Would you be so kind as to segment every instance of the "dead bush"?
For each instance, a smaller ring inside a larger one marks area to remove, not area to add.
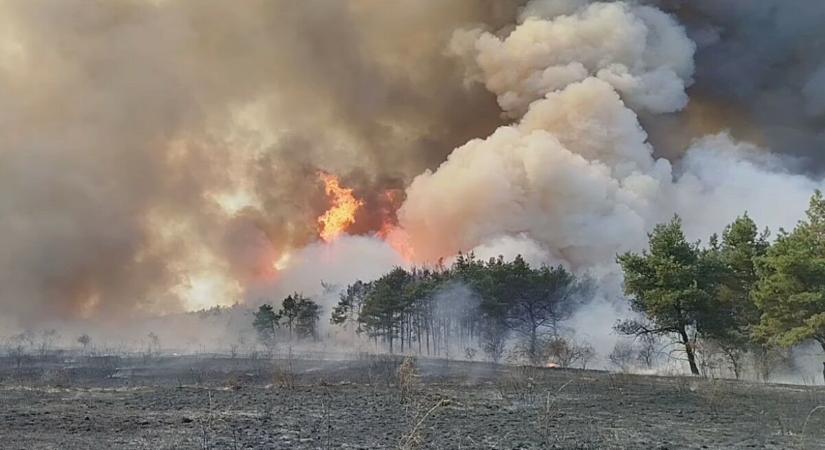
[[[633,366],[637,358],[636,352],[631,343],[619,341],[614,346],[608,357],[611,365],[622,372],[628,372]]]
[[[555,336],[548,339],[544,344],[543,348],[548,361],[556,364],[561,367],[571,367],[578,364],[582,369],[586,369],[588,363],[592,361],[596,355],[595,351],[591,345],[587,343],[579,343],[574,340],[560,336]]]
[[[297,384],[297,376],[294,365],[294,356],[291,349],[290,349],[286,359],[284,360],[282,364],[277,364],[274,369],[274,384],[282,388],[289,389],[294,389]]]
[[[418,375],[415,358],[410,356],[406,356],[398,369],[398,382],[399,396],[402,403],[407,401],[414,392],[418,383]]]
[[[408,431],[402,435],[399,443],[398,448],[402,450],[412,450],[422,448],[425,443],[422,431],[425,427],[425,421],[439,409],[449,405],[450,401],[446,399],[439,399],[435,404],[425,409],[418,405],[415,413],[412,417],[411,423]]]
[[[537,427],[543,437],[545,444],[550,444],[554,435],[552,425],[561,415],[561,409],[557,404],[563,390],[575,380],[570,379],[554,391],[548,391],[545,393],[543,405],[539,413]]]

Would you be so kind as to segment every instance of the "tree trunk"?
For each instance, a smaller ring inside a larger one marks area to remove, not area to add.
[[[823,341],[820,341],[820,344],[824,352],[825,352],[825,340],[821,340]],[[823,362],[823,381],[825,381],[825,362]]]
[[[425,337],[426,341],[426,345],[427,355],[430,356],[431,352],[430,341],[430,337],[431,329],[428,323],[426,330],[425,329],[426,334]]]
[[[734,356],[730,356],[731,361],[731,365],[734,372],[735,378],[736,380],[740,380],[741,376],[740,370],[739,363],[738,359]]]
[[[529,356],[531,360],[531,363],[535,365],[539,364],[538,351],[538,342],[537,329],[532,327],[530,335],[529,350]]]
[[[683,345],[684,345],[687,357],[692,375],[699,375],[700,373],[696,363],[694,351],[693,347],[689,339],[686,331],[684,327],[679,329],[679,333],[681,337]]]
[[[421,321],[420,316],[417,323],[417,331],[416,333],[418,345],[418,354],[421,355],[422,353],[422,340],[421,333],[422,335],[421,325]]]

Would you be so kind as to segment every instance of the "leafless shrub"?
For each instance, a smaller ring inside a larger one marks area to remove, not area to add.
[[[9,354],[15,363],[16,368],[19,369],[24,365],[32,360],[32,354],[34,347],[35,333],[29,330],[27,330],[10,338],[8,346],[9,348]]]
[[[480,347],[483,353],[487,355],[493,362],[498,363],[505,354],[507,338],[507,330],[498,320],[491,320],[482,328],[481,339],[481,343]]]
[[[332,395],[326,383],[323,383],[324,391],[321,400],[321,405],[322,409],[321,414],[321,421],[317,435],[322,448],[325,450],[333,448],[332,442],[332,438],[334,434],[331,417],[332,417],[332,406],[331,408]]]
[[[579,352],[578,359],[578,363],[582,369],[587,369],[588,364],[590,364],[596,357],[596,352],[594,348],[589,343],[585,343],[578,346]]]
[[[77,338],[77,342],[82,346],[82,350],[84,354],[86,354],[88,350],[88,346],[89,346],[91,342],[91,338],[88,334],[84,333]]]
[[[448,406],[450,401],[446,399],[440,399],[428,409],[419,409],[413,417],[409,431],[403,434],[397,447],[401,450],[412,450],[420,448],[424,445],[424,438],[421,432],[427,419],[439,409]]]
[[[31,360],[31,355],[23,345],[18,343],[13,346],[9,348],[9,355],[15,363],[15,367],[18,369],[22,368],[23,366]]]
[[[547,340],[543,346],[548,361],[556,364],[561,367],[571,367],[577,364],[582,368],[586,368],[587,365],[596,355],[595,351],[591,345],[587,343],[580,344],[573,340],[558,335]]]
[[[400,400],[402,403],[408,400],[416,388],[418,383],[418,374],[414,357],[406,356],[398,369],[398,385]]]
[[[145,364],[160,354],[160,340],[158,335],[153,332],[147,333],[147,340],[143,344],[142,358]]]
[[[695,353],[701,376],[707,378],[718,378],[722,376],[723,369],[726,365],[726,359],[725,355],[717,344],[708,340],[697,340],[694,345]]]
[[[636,359],[642,366],[648,369],[652,368],[657,358],[660,356],[661,352],[657,345],[656,337],[652,335],[642,335],[637,341],[637,346],[638,346]]]
[[[276,365],[275,370],[275,384],[281,388],[290,389],[294,389],[297,384],[297,375],[294,366],[294,355],[291,347],[288,352],[287,356],[282,365]]]
[[[753,366],[761,381],[765,382],[769,381],[774,371],[779,367],[791,365],[791,356],[788,350],[769,346],[760,346],[753,351]]]
[[[628,342],[619,341],[614,346],[608,357],[611,365],[622,372],[627,372],[632,368],[637,356],[632,344]]]
[[[545,395],[545,399],[543,407],[539,415],[539,420],[538,427],[543,437],[546,444],[549,444],[552,439],[551,426],[553,421],[557,419],[560,413],[560,409],[556,407],[557,400],[558,400],[562,391],[575,380],[570,379],[554,391],[547,391]]]
[[[48,355],[55,343],[59,336],[55,329],[48,329],[50,330],[45,330],[41,333],[38,346],[38,352],[40,357],[43,358]]]
[[[213,447],[210,436],[214,420],[212,396],[211,391],[207,391],[208,399],[207,408],[206,413],[202,416],[200,421],[201,433],[201,450],[208,450]]]

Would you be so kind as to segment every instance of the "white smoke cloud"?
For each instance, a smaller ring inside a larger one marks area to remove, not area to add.
[[[579,5],[570,1],[560,17],[540,18],[544,7],[561,3],[531,2],[523,12],[523,22],[503,38],[481,31],[461,31],[454,36],[453,50],[470,47],[477,70],[475,76],[497,95],[504,111],[522,118],[515,124],[498,128],[489,138],[473,140],[455,150],[436,171],[423,173],[410,184],[399,217],[419,257],[431,260],[457,251],[519,248],[513,242],[531,242],[524,250],[543,249],[548,261],[562,261],[570,267],[606,276],[616,271],[615,254],[645,247],[646,231],[677,213],[683,217],[686,231],[692,239],[705,239],[746,210],[757,222],[773,228],[792,227],[803,211],[810,195],[823,182],[785,171],[788,161],[753,145],[737,142],[726,133],[701,138],[688,148],[674,170],[669,160],[655,157],[635,111],[639,110],[665,112],[681,108],[687,99],[684,88],[693,70],[693,45],[673,18],[655,9],[620,3]]]
[[[789,173],[784,167],[789,164],[783,158],[751,144],[734,141],[727,133],[705,137],[693,143],[679,164],[680,173],[672,188],[673,194],[672,208],[683,217],[686,234],[694,239],[705,239],[712,233],[721,231],[724,226],[746,211],[761,226],[765,226],[776,232],[781,226],[790,230],[802,216],[811,195],[815,189],[822,189],[825,184],[821,179],[817,180],[804,175]]]
[[[656,113],[677,111],[686,105],[688,99],[683,89],[691,82],[695,45],[687,37],[682,27],[670,16],[657,9],[645,6],[632,6],[622,2],[589,4],[569,2],[531,2],[522,12],[522,22],[505,38],[477,30],[456,33],[450,51],[466,58],[469,54],[475,62],[474,77],[497,95],[500,106],[510,117],[519,117],[527,110],[530,103],[549,93],[593,75],[610,83],[633,106]]]
[[[357,280],[374,280],[393,267],[405,265],[404,259],[387,243],[374,237],[345,235],[330,243],[317,242],[304,247],[291,254],[285,264],[285,268],[272,280],[256,286],[250,286],[247,293],[248,302],[254,304],[264,302],[279,304],[282,299],[293,292],[299,292],[313,297],[326,308],[326,313],[337,301],[337,291]],[[332,296],[325,296],[322,282],[332,289]]]
[[[551,250],[547,248],[528,236],[523,234],[516,236],[506,235],[488,240],[476,247],[472,249],[472,253],[481,260],[488,260],[492,258],[504,257],[507,260],[511,260],[520,255],[529,265],[536,267],[543,265],[556,265],[561,262],[559,258],[553,256]]]
[[[399,212],[401,223],[409,233],[417,255],[432,260],[447,252],[470,249],[502,234],[524,233],[552,249],[565,260],[577,266],[594,264],[614,258],[616,252],[638,245],[663,185],[671,180],[670,165],[666,160],[653,161],[643,132],[612,88],[607,83],[596,78],[589,78],[534,104],[521,125],[500,128],[488,139],[472,141],[457,149],[436,172],[426,172],[415,179],[407,191],[407,199]],[[621,153],[610,153],[613,144]]]

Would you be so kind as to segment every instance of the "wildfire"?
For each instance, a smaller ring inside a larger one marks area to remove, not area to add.
[[[321,216],[317,219],[320,226],[320,237],[326,242],[332,241],[345,232],[347,227],[354,223],[355,219],[355,213],[364,203],[353,195],[353,189],[342,187],[338,179],[333,175],[323,172],[319,172],[319,176],[325,185],[325,192],[332,202],[332,206]]]
[[[397,226],[390,223],[385,222],[381,229],[378,231],[377,235],[393,248],[406,262],[411,263],[415,257],[415,253],[413,248],[409,241],[409,237],[405,231]]]
[[[388,244],[408,263],[413,262],[415,255],[414,249],[409,241],[409,237],[405,230],[399,227],[397,223],[396,212],[403,202],[403,190],[399,189],[389,189],[384,191],[381,200],[383,220],[381,228],[375,234]]]

